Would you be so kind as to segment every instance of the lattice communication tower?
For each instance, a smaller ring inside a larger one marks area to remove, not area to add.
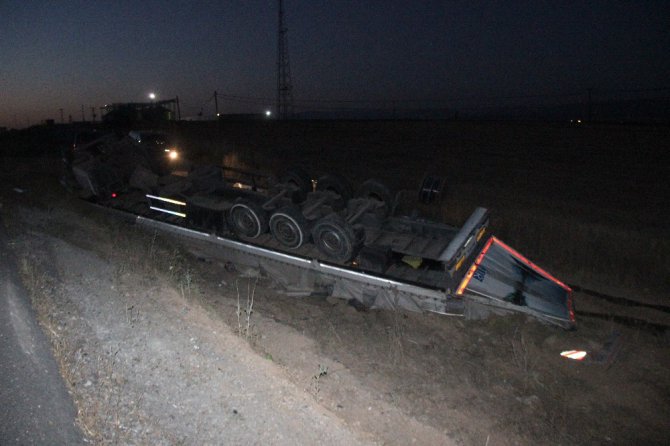
[[[277,73],[277,99],[276,110],[279,119],[285,119],[289,117],[293,114],[293,101],[291,75],[289,59],[288,46],[287,29],[284,24],[284,17],[283,0],[279,0],[278,29]]]

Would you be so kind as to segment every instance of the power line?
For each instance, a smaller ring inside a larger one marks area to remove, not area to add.
[[[296,104],[387,104],[394,103],[398,104],[441,103],[445,104],[458,102],[471,101],[500,101],[529,99],[576,98],[585,98],[589,91],[593,96],[600,95],[608,95],[620,93],[645,93],[670,91],[670,88],[625,89],[597,89],[593,88],[583,90],[579,92],[536,94],[502,95],[472,95],[424,99],[417,98],[405,99],[390,98],[386,99],[369,99],[365,100],[343,99],[329,99],[325,98],[309,99],[299,99],[292,101]],[[246,96],[230,94],[219,94],[218,96],[223,99],[236,102],[260,103],[267,104],[273,100],[268,97],[262,97]]]

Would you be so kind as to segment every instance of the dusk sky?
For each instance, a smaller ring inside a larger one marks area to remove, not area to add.
[[[538,96],[548,103],[590,88],[603,91],[670,88],[670,1],[565,1],[517,0],[504,1],[338,0],[285,0],[285,16],[295,101],[301,108],[320,107],[318,100],[413,101],[432,99],[447,107],[452,101],[494,101],[505,97]],[[152,90],[160,100],[179,96],[183,116],[195,115],[202,107],[205,114],[213,114],[212,92],[218,90],[220,112],[259,112],[273,106],[276,93],[277,0],[201,1],[23,1],[0,0],[0,126],[21,127],[49,118],[60,121],[60,110],[80,121],[82,104],[86,107],[86,119],[90,119],[90,107],[115,102],[145,101]],[[262,99],[240,101],[229,96]]]

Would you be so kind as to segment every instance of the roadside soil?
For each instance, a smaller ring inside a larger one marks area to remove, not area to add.
[[[89,439],[96,444],[450,444],[508,445],[530,444],[665,444],[670,430],[670,340],[667,332],[589,318],[579,321],[579,330],[568,332],[519,316],[473,321],[435,315],[387,311],[359,311],[338,298],[297,298],[280,295],[272,282],[260,273],[192,249],[169,237],[136,227],[61,191],[52,160],[5,160],[1,183],[0,210],[44,330],[50,338],[63,375],[79,410],[78,423]],[[559,357],[562,350],[581,349],[596,353],[618,332],[617,347],[607,363],[581,363]],[[590,308],[602,309],[598,299],[589,299]]]

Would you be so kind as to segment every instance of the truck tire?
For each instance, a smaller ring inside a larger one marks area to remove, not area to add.
[[[293,206],[290,206],[281,208],[272,214],[270,218],[269,225],[270,231],[275,239],[285,247],[291,249],[296,249],[302,246],[309,238],[308,223],[300,210]]]
[[[230,209],[228,213],[228,223],[231,230],[238,236],[245,239],[255,239],[268,230],[268,220],[266,211],[258,204],[249,200],[241,198],[237,200]]]
[[[280,183],[292,186],[295,190],[291,196],[293,203],[299,203],[304,201],[308,193],[312,191],[312,181],[310,175],[303,169],[296,166],[285,171],[279,178]]]
[[[393,195],[387,186],[377,180],[370,179],[362,183],[356,193],[356,197],[370,199],[378,202],[377,213],[382,218],[387,217],[391,212],[393,204]]]
[[[330,191],[339,195],[345,203],[352,197],[353,193],[352,188],[345,178],[338,175],[326,174],[318,178],[316,185],[316,191]]]
[[[312,230],[312,236],[314,243],[319,251],[329,259],[339,262],[348,262],[353,259],[361,245],[361,238],[357,237],[353,227],[336,214],[331,214],[317,221]]]

